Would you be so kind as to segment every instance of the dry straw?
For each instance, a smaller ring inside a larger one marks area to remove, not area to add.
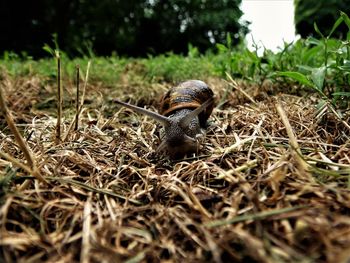
[[[215,109],[210,119],[206,140],[198,156],[190,156],[182,160],[170,161],[154,152],[160,140],[157,125],[151,120],[125,109],[116,109],[110,99],[120,97],[126,91],[111,88],[97,82],[87,83],[90,63],[85,74],[83,89],[77,114],[67,109],[61,121],[63,140],[57,144],[52,137],[56,130],[56,111],[52,108],[40,110],[31,104],[34,94],[37,101],[43,101],[46,97],[41,97],[43,80],[36,76],[13,78],[7,75],[1,80],[8,108],[15,113],[12,123],[1,119],[0,146],[0,257],[6,262],[224,262],[344,262],[349,261],[350,241],[349,140],[350,132],[329,109],[315,120],[314,97],[305,98],[284,94],[270,98],[255,87],[240,83],[222,99],[221,94],[228,88],[228,83],[217,79],[206,79],[222,103],[220,109]],[[143,93],[161,95],[165,87],[148,83]],[[50,185],[40,183],[27,158],[35,164]],[[46,82],[47,97],[56,97],[57,86]],[[135,91],[133,101],[156,105],[156,98],[149,103]],[[74,94],[75,87],[62,76],[68,93]],[[16,136],[10,125],[21,128],[22,136]],[[29,158],[19,144],[20,137],[26,144]],[[73,133],[73,127],[79,114],[79,129]],[[20,110],[16,102],[23,97],[32,99],[22,100]],[[3,115],[7,120],[8,112],[2,104]],[[135,87],[125,81],[121,87]],[[27,187],[19,187],[25,182]]]
[[[19,167],[23,168],[38,179],[43,182],[47,182],[46,181],[42,176],[38,170],[34,159],[32,155],[31,151],[18,130],[15,124],[10,112],[8,111],[4,98],[2,87],[0,87],[0,108],[9,128],[14,136],[15,140],[23,153],[27,162],[28,167],[24,165],[17,160],[13,157],[1,151],[0,150],[0,155],[4,158],[10,161]]]
[[[57,62],[57,117],[56,132],[55,141],[56,139],[56,144],[59,144],[61,140],[61,126],[62,114],[63,94],[61,82],[61,60],[60,56],[59,51],[55,51],[55,55]]]
[[[78,64],[76,67],[76,113],[75,122],[75,126],[74,130],[77,131],[79,126],[79,114],[80,96],[80,69]]]

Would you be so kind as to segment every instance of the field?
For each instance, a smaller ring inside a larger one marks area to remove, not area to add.
[[[0,262],[286,262],[348,262],[350,258],[350,130],[349,98],[350,42],[326,38],[302,40],[292,46],[288,44],[277,54],[267,51],[262,58],[243,47],[232,48],[229,37],[226,45],[218,45],[218,54],[200,55],[193,46],[185,57],[171,54],[146,59],[104,58],[91,56],[73,60],[61,54],[61,75],[57,74],[57,58],[34,61],[27,57],[24,61],[9,52],[1,61],[0,86],[5,105],[1,105],[0,126]],[[185,79],[200,79],[208,83],[215,93],[216,106],[209,120],[205,141],[199,153],[179,160],[171,160],[155,151],[160,141],[160,126],[150,119],[113,104],[115,98],[157,111],[160,96],[173,85]],[[61,80],[63,91],[59,139],[57,135],[57,79]],[[80,64],[80,111],[78,124],[76,127],[76,72],[74,67]]]

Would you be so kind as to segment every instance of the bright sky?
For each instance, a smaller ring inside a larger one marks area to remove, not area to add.
[[[295,39],[294,16],[294,0],[242,0],[242,4],[241,9],[244,13],[243,19],[251,22],[250,27],[251,33],[247,35],[248,46],[251,47],[253,42],[251,37],[253,36],[255,42],[260,46],[264,45],[268,49],[275,51],[277,51],[279,47],[283,47],[283,40],[289,43]]]

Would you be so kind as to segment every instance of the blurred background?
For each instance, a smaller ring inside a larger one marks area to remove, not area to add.
[[[55,45],[66,52],[69,56],[78,56],[92,52],[97,55],[104,56],[112,55],[141,57],[171,52],[182,54],[187,53],[189,44],[198,48],[200,52],[214,51],[217,43],[225,43],[227,34],[231,35],[233,45],[245,39],[250,46],[259,45],[273,50],[283,45],[283,41],[294,41],[296,34],[305,37],[314,34],[314,20],[322,32],[329,32],[334,22],[339,16],[339,9],[349,14],[350,8],[348,1],[338,0],[330,0],[326,1],[312,0],[303,1],[299,0],[169,0],[103,0],[99,1],[87,0],[63,0],[59,1],[49,0],[23,1],[15,0],[9,1],[1,0],[0,5],[0,55],[7,51],[28,55],[38,58],[49,55],[43,48],[44,44]],[[345,37],[347,30],[343,23],[337,32],[336,37]]]

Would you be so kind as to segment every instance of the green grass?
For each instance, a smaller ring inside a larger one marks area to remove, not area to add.
[[[145,58],[129,58],[119,57],[115,55],[110,57],[96,57],[91,50],[84,57],[71,59],[63,52],[61,52],[64,78],[73,79],[75,66],[79,64],[81,68],[85,70],[88,60],[92,61],[90,80],[92,83],[99,82],[112,86],[121,82],[123,77],[139,83],[168,82],[172,83],[191,78],[205,79],[212,76],[226,78],[227,72],[235,79],[241,79],[247,82],[262,84],[264,80],[268,79],[282,87],[294,85],[305,87],[313,92],[319,93],[321,99],[330,101],[333,106],[347,107],[350,99],[350,32],[346,40],[332,39],[332,35],[337,29],[340,24],[345,23],[350,28],[350,19],[345,13],[341,13],[339,19],[335,22],[332,30],[328,36],[324,36],[315,23],[315,31],[319,38],[300,39],[294,43],[285,43],[284,47],[278,52],[274,53],[269,50],[265,50],[263,56],[258,56],[257,50],[249,51],[244,42],[234,47],[229,34],[225,44],[218,44],[216,53],[199,54],[198,50],[189,44],[189,50],[187,55],[178,55],[171,53]],[[19,55],[9,52],[5,52],[0,61],[0,66],[6,69],[10,75],[16,76],[36,74],[54,79],[56,74],[56,68],[54,60],[50,58],[35,61],[29,56],[25,54]],[[52,53],[53,49],[46,45],[45,49]]]
[[[211,60],[211,56],[196,55],[195,57],[177,55],[171,53],[154,57],[136,59],[132,58],[123,58],[115,56],[109,57],[100,57],[96,56],[70,59],[63,53],[62,60],[63,76],[67,78],[73,78],[76,65],[80,65],[81,69],[85,69],[89,60],[93,61],[92,62],[90,80],[93,82],[103,82],[108,85],[119,82],[122,75],[127,75],[131,77],[140,78],[145,82],[157,82],[161,81],[170,82],[177,82],[185,79],[196,78],[202,78],[207,76],[216,75],[214,65]],[[20,58],[19,56],[13,55],[9,56],[7,52],[0,61],[0,66],[6,69],[11,76],[16,76],[37,75],[54,78],[56,77],[56,65],[54,59],[49,58],[47,59],[34,60],[29,57]]]

